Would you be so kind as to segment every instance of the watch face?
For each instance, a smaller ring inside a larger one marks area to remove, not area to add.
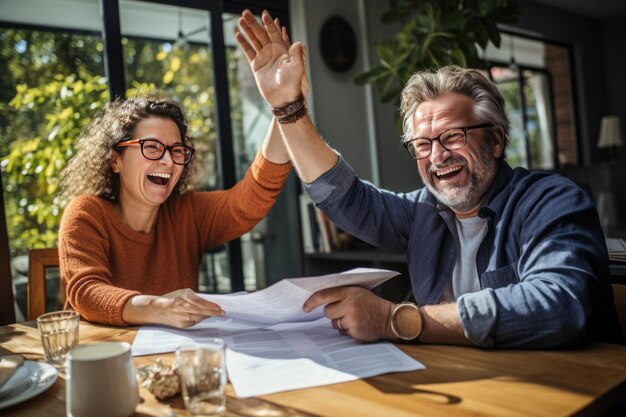
[[[321,29],[319,42],[322,56],[326,64],[333,70],[337,72],[346,72],[352,67],[356,59],[357,49],[355,33],[349,23],[341,17],[337,16],[332,16],[326,20]]]

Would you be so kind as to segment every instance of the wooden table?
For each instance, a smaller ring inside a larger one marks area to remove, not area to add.
[[[492,350],[445,346],[421,345],[398,345],[401,349],[426,365],[426,370],[411,372],[389,374],[357,381],[275,394],[249,399],[235,399],[229,386],[226,416],[378,416],[391,417],[414,416],[544,416],[599,415],[620,400],[626,399],[626,346],[597,344],[586,348],[569,350],[533,351]],[[65,376],[61,373],[56,383],[49,390],[30,400],[1,411],[2,416],[59,417],[65,416]],[[31,322],[0,327],[0,354],[18,353],[31,360],[42,360],[43,354],[38,331]],[[140,388],[141,403],[137,408],[135,416],[173,416],[188,416],[180,395],[164,401],[158,401],[145,388]],[[80,322],[80,343],[104,341],[133,341],[137,328],[115,328]],[[154,363],[158,356],[169,362],[173,360],[173,354],[136,357],[136,365]]]

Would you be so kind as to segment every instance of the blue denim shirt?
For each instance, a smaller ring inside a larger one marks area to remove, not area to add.
[[[590,337],[596,340],[618,342],[621,338],[609,277],[607,249],[595,207],[589,197],[571,181],[557,174],[531,172],[522,168],[513,169],[502,160],[498,175],[477,215],[488,221],[488,231],[478,251],[476,261],[481,291],[461,295],[457,300],[457,308],[466,337],[478,346],[539,348],[575,343]],[[312,199],[341,229],[373,245],[388,249],[405,251],[415,300],[420,305],[437,304],[451,281],[459,243],[456,233],[454,213],[440,202],[425,188],[408,193],[395,193],[380,189],[357,178],[351,167],[340,157],[337,165],[305,188]]]

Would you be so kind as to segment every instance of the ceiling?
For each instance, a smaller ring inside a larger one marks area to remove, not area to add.
[[[601,20],[619,17],[626,17],[626,0],[532,0],[532,1],[577,14]]]

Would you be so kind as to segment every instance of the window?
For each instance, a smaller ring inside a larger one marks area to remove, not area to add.
[[[491,63],[489,75],[498,87],[505,101],[506,112],[510,122],[509,145],[506,152],[506,159],[513,166],[522,166],[532,170],[553,170],[565,165],[578,165],[578,154],[574,112],[574,103],[571,82],[569,50],[565,47],[511,35],[503,35],[500,50],[487,49],[486,56]]]
[[[155,1],[119,0],[24,0],[19,2],[2,2],[3,13],[0,19],[0,65],[7,70],[0,75],[0,152],[6,211],[12,256],[17,259],[30,248],[55,246],[61,214],[56,197],[56,176],[71,156],[73,142],[89,118],[113,95],[133,94],[134,90],[152,85],[164,91],[183,105],[203,168],[203,189],[229,188],[243,176],[264,136],[270,119],[269,110],[259,98],[246,61],[241,61],[232,34],[232,27],[244,6],[259,14],[263,6],[287,23],[287,0],[235,2],[226,1],[202,2],[187,0]],[[220,292],[257,289],[286,276],[298,276],[300,272],[299,254],[286,257],[284,251],[268,251],[264,242],[291,250],[299,247],[299,237],[280,229],[298,230],[296,217],[292,228],[276,219],[277,215],[270,213],[270,217],[242,239],[206,254],[200,280],[201,289]],[[280,213],[297,198],[294,186],[292,192],[284,191],[275,207]],[[12,264],[25,273],[19,261]]]

